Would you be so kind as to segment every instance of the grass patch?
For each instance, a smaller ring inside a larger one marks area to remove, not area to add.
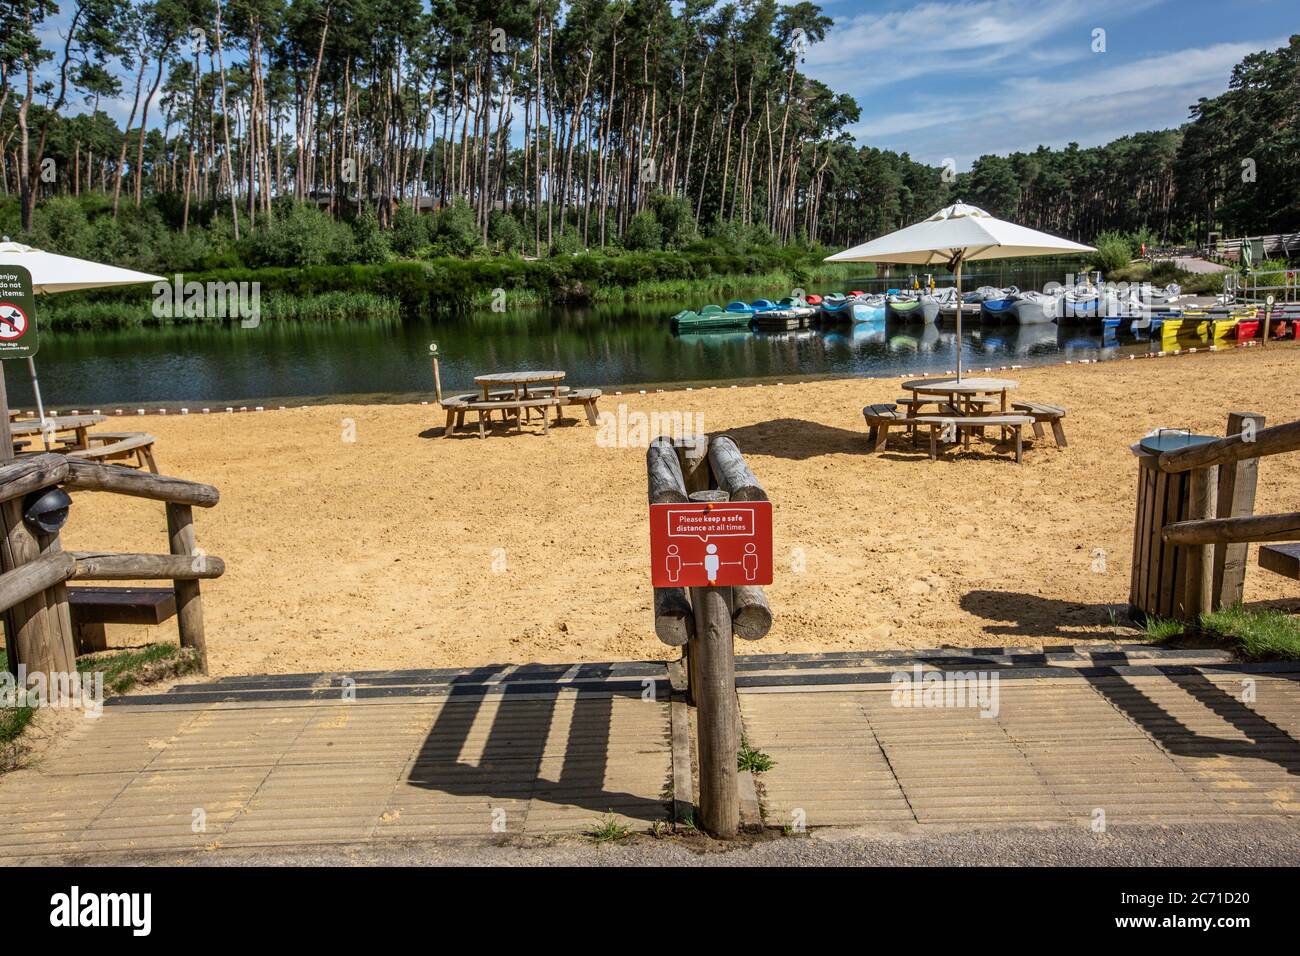
[[[1246,661],[1300,660],[1300,619],[1279,610],[1249,610],[1237,605],[1201,615],[1198,625],[1167,619],[1148,617],[1143,630],[1155,642],[1166,642],[1182,637],[1201,636],[1230,649]]]
[[[1279,610],[1247,610],[1238,605],[1202,615],[1201,630],[1216,640],[1229,645],[1247,660],[1256,661],[1275,660],[1300,660],[1300,620]]]
[[[1165,642],[1181,636],[1186,632],[1187,625],[1180,621],[1160,618],[1153,616],[1148,616],[1144,623],[1143,629],[1147,637],[1156,642]]]
[[[77,670],[84,673],[102,672],[104,676],[104,690],[106,694],[121,694],[137,686],[184,675],[199,669],[199,659],[196,651],[179,645],[158,643],[138,650],[109,652],[83,657],[77,660]]]
[[[614,815],[610,813],[603,817],[587,834],[594,842],[599,843],[613,842],[623,840],[630,836],[630,831],[628,827],[620,823]]]
[[[22,757],[27,749],[20,740],[21,734],[32,718],[34,711],[32,707],[0,707],[0,773],[6,772],[20,766]]]
[[[737,755],[738,771],[745,772],[761,773],[771,770],[776,764],[769,755],[750,746],[747,741],[742,739],[741,745]]]

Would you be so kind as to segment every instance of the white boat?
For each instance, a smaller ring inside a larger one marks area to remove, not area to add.
[[[1061,300],[1059,296],[1030,291],[1020,293],[1014,296],[1013,317],[1019,325],[1027,325],[1049,323],[1056,321],[1061,316]]]
[[[1072,289],[1067,289],[1062,295],[1062,317],[1069,319],[1077,319],[1098,318],[1102,313],[1102,297],[1099,292],[1091,288],[1077,287]]]

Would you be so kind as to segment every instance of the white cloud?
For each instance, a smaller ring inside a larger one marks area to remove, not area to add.
[[[1284,36],[1255,42],[1227,43],[1162,53],[1123,62],[1109,59],[1117,54],[1096,54],[1094,68],[1073,68],[1065,78],[1008,77],[995,86],[943,96],[918,97],[915,109],[899,110],[866,120],[851,131],[860,142],[910,152],[915,159],[935,163],[952,156],[962,169],[981,154],[1032,150],[1040,145],[1059,147],[1071,142],[1094,146],[1133,132],[1179,125],[1188,119],[1188,108],[1201,96],[1215,96],[1226,89],[1232,67],[1250,53],[1286,44]]]
[[[1127,16],[1160,0],[1097,0],[1086,7],[1075,0],[960,0],[956,2],[926,2],[904,11],[865,14],[837,20],[824,41],[810,48],[807,69],[819,79],[859,89],[882,86],[933,74],[987,70],[999,64],[1011,67],[1075,59],[1088,51],[1090,32],[1082,31],[1075,44],[1047,43],[1048,39],[1082,23],[1095,24],[1105,15],[1118,12]]]

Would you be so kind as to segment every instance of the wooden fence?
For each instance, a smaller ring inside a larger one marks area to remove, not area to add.
[[[50,453],[0,465],[0,609],[4,614],[9,667],[15,674],[22,664],[28,673],[65,674],[75,672],[77,651],[66,584],[67,580],[124,581],[159,579],[173,581],[180,643],[197,651],[203,672],[208,668],[199,580],[221,576],[225,568],[221,559],[198,551],[193,521],[193,507],[212,508],[220,500],[216,487],[140,471],[123,466],[94,463]],[[23,500],[33,493],[58,486],[68,490],[99,491],[165,502],[170,553],[142,554],[102,552],[64,552],[58,533],[46,533],[25,521]]]
[[[1261,248],[1265,257],[1293,258],[1300,255],[1300,233],[1292,233],[1230,239],[1215,239],[1205,246],[1206,257],[1242,261],[1242,247],[1247,244],[1251,244],[1256,248]]]
[[[739,795],[737,762],[740,743],[739,711],[735,688],[733,635],[753,641],[764,637],[772,626],[772,614],[763,589],[759,586],[654,588],[655,633],[669,646],[684,648],[689,700],[697,709],[699,772],[699,820],[704,830],[717,838],[733,838],[739,830]],[[678,445],[665,436],[653,440],[647,453],[649,504],[732,501],[768,501],[766,494],[730,436],[712,437],[704,455],[702,446]]]
[[[1300,421],[1265,428],[1263,415],[1235,412],[1228,417],[1227,437],[1157,454],[1135,445],[1139,466],[1130,599],[1130,610],[1135,619],[1166,618],[1195,622],[1202,613],[1242,602],[1247,552],[1249,543],[1300,541],[1300,512],[1265,515],[1253,514],[1259,458],[1300,449]]]

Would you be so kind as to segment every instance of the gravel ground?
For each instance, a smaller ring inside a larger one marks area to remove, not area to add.
[[[838,829],[815,831],[804,837],[761,838],[726,849],[702,837],[653,839],[639,837],[620,843],[597,845],[583,838],[528,845],[448,843],[335,845],[293,849],[225,850],[195,854],[119,854],[32,862],[79,864],[226,866],[333,866],[356,865],[417,866],[467,865],[476,866],[963,866],[974,865],[1035,866],[1293,866],[1300,864],[1300,821],[1113,826],[1105,835],[1071,827],[962,829],[930,826],[885,830]]]

